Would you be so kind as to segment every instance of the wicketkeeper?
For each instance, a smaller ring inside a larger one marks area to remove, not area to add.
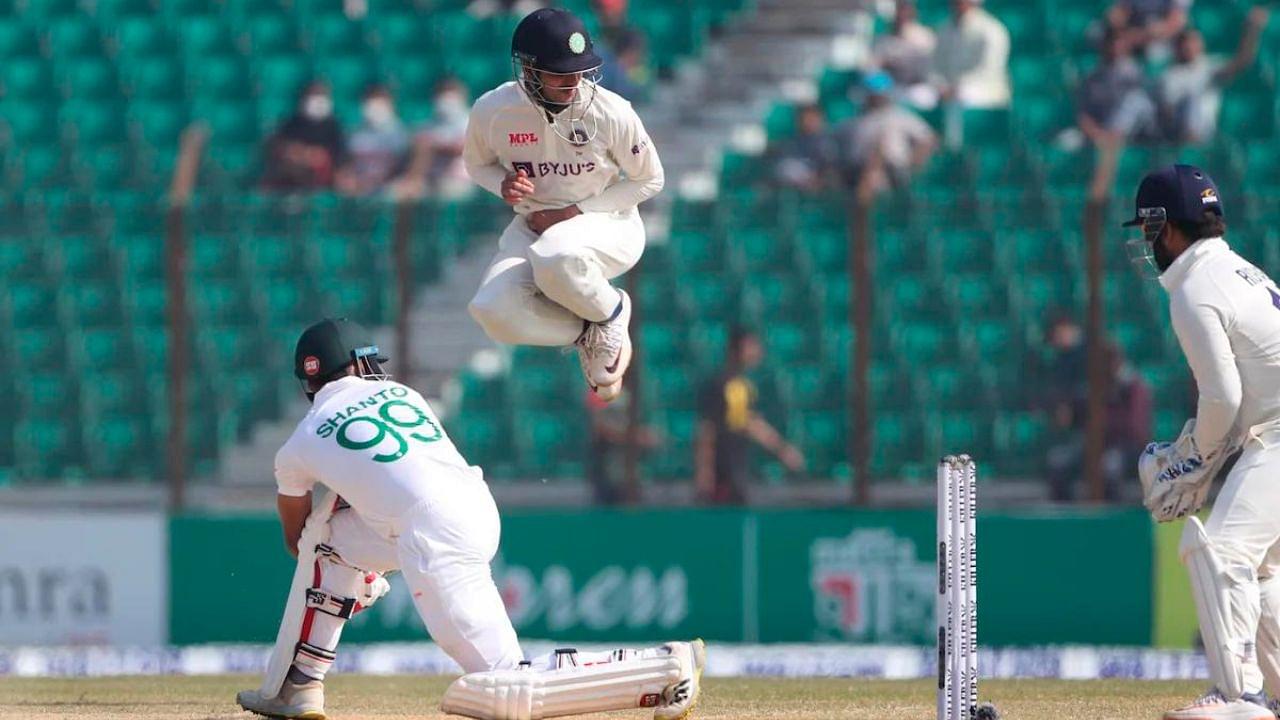
[[[380,364],[387,361],[364,328],[344,319],[327,319],[307,329],[296,344],[295,373],[313,406],[275,457],[278,504],[287,549],[299,559],[275,647],[261,689],[237,694],[241,707],[268,717],[324,719],[323,680],[335,660],[340,635],[347,620],[388,592],[385,573],[399,569],[431,638],[468,673],[451,684],[442,701],[443,711],[486,720],[524,720],[650,706],[658,720],[688,717],[698,696],[705,651],[702,641],[671,643],[653,648],[590,653],[566,649],[526,661],[489,568],[501,535],[499,515],[480,468],[469,465],[454,446],[427,402],[414,390],[391,380]],[[315,485],[324,485],[334,493],[312,504]]]
[[[1173,443],[1150,443],[1138,462],[1147,507],[1160,522],[1187,516],[1179,552],[1189,572],[1213,688],[1186,707],[1165,713],[1166,720],[1275,720],[1276,702],[1268,709],[1263,687],[1280,697],[1280,293],[1273,279],[1232,251],[1223,238],[1226,230],[1217,186],[1204,171],[1188,165],[1172,165],[1146,175],[1137,192],[1136,217],[1125,226],[1141,226],[1143,237],[1127,242],[1134,260],[1168,290],[1173,328],[1194,375],[1199,393],[1197,413]],[[1243,448],[1205,523],[1191,515],[1204,504],[1213,479],[1230,454]]]

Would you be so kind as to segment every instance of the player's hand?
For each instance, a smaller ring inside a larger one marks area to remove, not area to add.
[[[554,225],[582,214],[581,210],[575,205],[571,205],[564,208],[543,210],[530,213],[525,217],[526,223],[530,230],[539,236]]]
[[[534,184],[529,178],[525,170],[521,169],[513,173],[508,173],[504,179],[500,188],[503,200],[513,206],[517,204],[534,193],[535,189]]]

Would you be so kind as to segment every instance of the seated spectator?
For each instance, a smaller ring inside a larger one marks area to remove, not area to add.
[[[348,144],[349,160],[337,176],[337,188],[345,194],[363,196],[379,192],[404,170],[409,160],[410,136],[397,114],[391,92],[386,86],[378,84],[367,88],[362,101],[362,123],[352,135]]]
[[[945,101],[954,102],[965,108],[988,109],[1003,108],[1009,106],[1011,95],[1008,62],[1010,43],[1009,31],[998,19],[981,7],[983,0],[951,0],[952,18],[939,29],[933,61],[933,69],[941,98]]]
[[[314,81],[307,85],[299,97],[295,113],[270,135],[266,142],[262,184],[264,188],[285,191],[300,191],[325,189],[333,186],[336,169],[344,160],[345,142],[342,130],[334,116],[332,95],[327,83]]]
[[[1170,42],[1187,27],[1188,15],[1193,0],[1117,0],[1106,12],[1104,20],[1104,33],[1116,33],[1122,37],[1125,47],[1132,52],[1142,52],[1167,57]]]
[[[432,104],[434,116],[415,133],[413,156],[409,169],[396,184],[396,194],[404,196],[420,196],[427,192],[446,197],[459,197],[470,192],[472,185],[461,159],[470,106],[469,91],[461,81],[453,77],[447,77],[438,82]]]
[[[938,91],[929,81],[929,73],[936,45],[935,35],[930,29],[918,21],[915,0],[897,0],[891,30],[876,39],[871,52],[871,67],[887,72],[899,89],[900,97],[907,103],[921,110],[932,109],[937,103]]]
[[[836,179],[840,158],[840,147],[828,128],[826,117],[820,105],[812,104],[800,108],[797,112],[797,135],[782,143],[776,155],[775,176],[780,185],[810,192],[820,192],[832,185]]]
[[[1222,91],[1239,73],[1249,67],[1256,58],[1261,34],[1269,18],[1269,10],[1256,6],[1249,14],[1234,56],[1230,59],[1206,55],[1202,34],[1192,28],[1184,29],[1175,42],[1175,62],[1165,69],[1158,82],[1158,97],[1165,122],[1166,133],[1170,140],[1179,143],[1197,143],[1210,140],[1216,131]]]
[[[1144,75],[1138,64],[1127,52],[1128,48],[1122,35],[1111,31],[1103,41],[1101,63],[1083,79],[1077,93],[1077,121],[1079,128],[1092,143],[1100,147],[1114,147],[1124,142],[1152,140],[1159,136],[1156,107],[1144,85]]]
[[[884,190],[904,186],[914,171],[925,164],[938,145],[935,133],[917,114],[894,103],[892,99],[893,81],[885,72],[870,73],[864,80],[863,87],[867,94],[862,114],[845,122],[836,134],[847,161],[848,182],[858,189],[859,197],[867,199]]]
[[[650,73],[648,65],[646,40],[641,32],[630,30],[620,35],[606,47],[598,47],[597,52],[603,59],[601,70],[601,85],[633,102],[639,102],[644,99],[650,79]]]

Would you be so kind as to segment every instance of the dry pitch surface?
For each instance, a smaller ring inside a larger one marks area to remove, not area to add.
[[[28,679],[0,678],[0,718],[75,718],[79,719],[136,718],[252,720],[233,703],[236,690],[257,686],[258,677],[131,677],[92,679]],[[889,720],[934,718],[933,692],[928,681],[873,681],[838,679],[806,680],[708,678],[695,718],[727,720]],[[1005,720],[1153,720],[1165,709],[1183,704],[1202,689],[1201,683],[1114,681],[990,681],[983,684],[983,697],[997,703]],[[451,717],[439,713],[437,700],[450,678],[334,676],[328,683],[329,717],[343,720],[399,718],[428,719]],[[592,717],[621,719],[651,717],[644,710]]]

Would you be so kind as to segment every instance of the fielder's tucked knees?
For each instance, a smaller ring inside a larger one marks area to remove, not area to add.
[[[468,305],[468,312],[492,340],[506,344],[518,344],[525,333],[520,332],[521,315],[516,307],[501,297],[487,297],[477,294]]]
[[[580,249],[566,249],[549,251],[541,250],[535,246],[530,248],[529,259],[535,282],[544,293],[554,296],[557,290],[577,287],[589,273],[590,264],[587,257],[587,253]]]

